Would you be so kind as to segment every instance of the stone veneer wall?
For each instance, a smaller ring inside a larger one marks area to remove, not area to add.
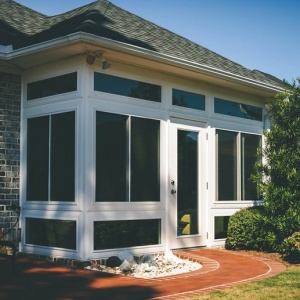
[[[13,206],[19,206],[20,154],[20,121],[21,99],[21,76],[8,73],[0,72],[0,239],[2,235],[1,231],[6,232],[10,229],[17,220],[17,214],[12,209]],[[10,234],[5,237],[16,241],[17,233],[17,229],[14,229]]]

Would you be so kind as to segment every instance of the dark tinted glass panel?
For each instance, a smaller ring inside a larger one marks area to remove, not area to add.
[[[132,117],[131,122],[131,201],[160,201],[160,188],[159,163],[160,159],[159,152],[160,154],[159,147],[160,144],[159,139],[159,133],[160,123],[159,121]]]
[[[51,247],[55,247],[76,250],[76,221],[54,220],[44,219],[30,218],[26,218],[26,243],[35,245]]]
[[[215,98],[214,101],[214,112],[217,113],[232,116],[248,119],[260,121],[262,121],[262,108],[244,104],[239,103],[221,99]]]
[[[115,221],[100,221],[94,222],[94,250],[98,250],[118,248],[125,248],[130,247],[152,245],[156,245],[161,243],[160,238],[160,228],[161,220],[157,219],[150,219],[148,220],[137,220]]]
[[[189,235],[198,234],[198,162],[198,132],[179,130],[178,133],[178,150],[177,148],[178,156],[178,168],[177,213],[178,220],[177,233],[179,235]]]
[[[51,160],[50,158],[51,165],[50,169],[51,179],[51,184],[50,201],[74,201],[74,192],[75,188],[74,184],[75,180],[75,112],[69,112],[51,116]]]
[[[47,116],[45,117],[40,117],[29,119],[28,118],[27,148],[27,201],[48,201],[49,160],[49,117]]]
[[[178,106],[200,110],[205,110],[205,96],[200,94],[193,93],[175,89],[173,89],[172,96],[172,104]]]
[[[261,136],[248,134],[241,134],[241,140],[242,166],[242,200],[258,200],[259,198],[257,184],[252,181],[251,177],[255,173],[255,164],[258,159],[258,148],[261,147]]]
[[[227,131],[217,130],[218,144],[218,200],[237,200],[237,133]]]
[[[161,102],[161,86],[133,80],[114,76],[95,72],[94,75],[94,90],[124,96],[147,100],[157,102]]]
[[[214,232],[214,238],[217,239],[225,239],[227,236],[229,217],[230,218],[229,216],[216,216],[214,220],[214,227],[215,225]]]
[[[75,91],[77,90],[77,72],[73,72],[75,73],[71,73],[42,80],[30,83],[28,83],[27,88],[27,100],[31,100],[39,98],[51,96]]]
[[[126,182],[126,168],[128,152],[127,151],[127,130],[126,132],[128,116],[126,116],[101,112],[97,112],[96,117],[96,201],[127,201]]]

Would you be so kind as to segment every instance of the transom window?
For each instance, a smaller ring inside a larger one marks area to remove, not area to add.
[[[194,109],[201,110],[205,111],[205,96],[203,95],[189,92],[175,89],[173,89],[172,92],[172,104],[176,106],[179,106]]]
[[[144,82],[134,80],[115,76],[96,72],[94,74],[94,90],[113,94],[141,99],[156,102],[161,102],[161,86]]]
[[[27,100],[32,100],[45,97],[72,92],[77,91],[77,71],[72,73],[66,74],[29,83],[27,85]]]
[[[241,200],[258,200],[259,198],[256,184],[252,181],[251,176],[255,171],[254,166],[258,159],[257,152],[261,145],[261,136],[257,135],[221,130],[217,130],[217,157],[218,189],[217,187],[219,201]]]
[[[247,119],[259,121],[262,121],[262,108],[250,105],[240,103],[221,99],[215,97],[214,102],[214,112],[216,113]]]
[[[47,116],[37,117],[28,119],[27,144],[27,201],[74,201],[75,175],[75,112],[68,112]]]
[[[160,201],[160,122],[155,120],[133,117],[111,113],[97,112],[96,115],[96,202],[155,201]]]

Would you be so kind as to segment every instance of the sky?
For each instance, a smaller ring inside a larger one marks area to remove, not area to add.
[[[280,79],[284,79],[291,82],[300,76],[300,0],[110,0],[113,4],[199,44],[251,70],[256,69],[270,74]],[[16,2],[47,15],[57,15],[93,2],[93,0],[16,0]]]

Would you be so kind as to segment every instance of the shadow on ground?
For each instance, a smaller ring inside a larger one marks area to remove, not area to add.
[[[54,299],[63,299],[67,300],[76,299],[86,299],[90,300],[97,299],[112,299],[116,300],[121,299],[127,299],[134,300],[154,298],[157,294],[154,288],[147,286],[143,286],[143,281],[131,281],[125,277],[68,267],[22,257],[17,257],[16,266],[16,273],[13,272],[11,261],[6,258],[0,257],[0,299],[4,300],[19,299],[37,299],[41,300]]]

